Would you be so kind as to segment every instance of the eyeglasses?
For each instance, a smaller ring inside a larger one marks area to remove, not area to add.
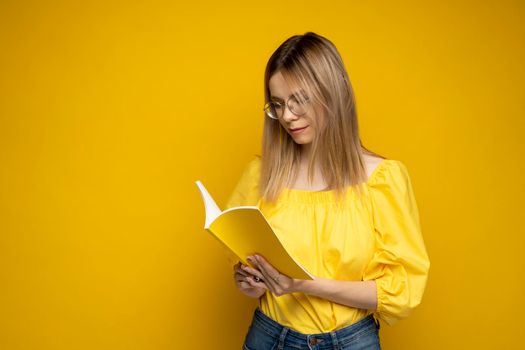
[[[264,109],[267,116],[273,119],[277,120],[283,117],[286,106],[293,114],[297,116],[301,116],[305,114],[308,110],[309,99],[307,96],[299,97],[293,95],[288,98],[286,102],[279,100],[275,99],[270,101],[265,104]]]

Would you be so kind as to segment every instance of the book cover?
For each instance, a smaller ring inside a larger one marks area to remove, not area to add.
[[[259,208],[255,206],[240,206],[221,211],[200,180],[195,182],[202,196],[205,208],[205,222],[204,229],[210,233],[216,238],[240,260],[243,264],[253,266],[245,258],[250,255],[257,254],[261,255],[280,272],[292,278],[314,280],[313,276],[292,257],[285,248]]]

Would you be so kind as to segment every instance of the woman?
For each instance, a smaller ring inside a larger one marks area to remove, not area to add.
[[[227,207],[242,205],[258,205],[292,256],[315,276],[315,280],[297,280],[282,274],[260,255],[248,257],[252,267],[237,263],[234,267],[234,279],[239,290],[250,297],[260,298],[242,348],[252,350],[277,349],[380,349],[379,320],[391,324],[406,316],[420,303],[425,288],[430,264],[421,233],[417,206],[407,168],[401,161],[382,157],[366,149],[360,141],[354,96],[348,75],[336,47],[325,37],[310,32],[290,37],[270,57],[265,74],[265,114],[262,155],[257,155],[250,161],[227,203]]]

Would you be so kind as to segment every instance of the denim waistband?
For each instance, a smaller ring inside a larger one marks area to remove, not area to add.
[[[282,325],[266,315],[257,307],[254,312],[253,322],[255,326],[261,327],[267,333],[279,338],[279,343],[282,348],[286,337],[286,343],[306,344],[313,345],[319,344],[323,348],[332,348],[337,349],[339,344],[343,341],[348,341],[352,338],[360,336],[361,332],[366,332],[373,328],[379,329],[379,325],[375,320],[372,314],[351,325],[345,327],[331,332],[310,334],[302,333]]]

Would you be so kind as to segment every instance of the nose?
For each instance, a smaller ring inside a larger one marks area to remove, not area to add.
[[[288,106],[285,106],[282,117],[284,121],[289,122],[295,120],[299,118],[298,116],[292,113]]]

